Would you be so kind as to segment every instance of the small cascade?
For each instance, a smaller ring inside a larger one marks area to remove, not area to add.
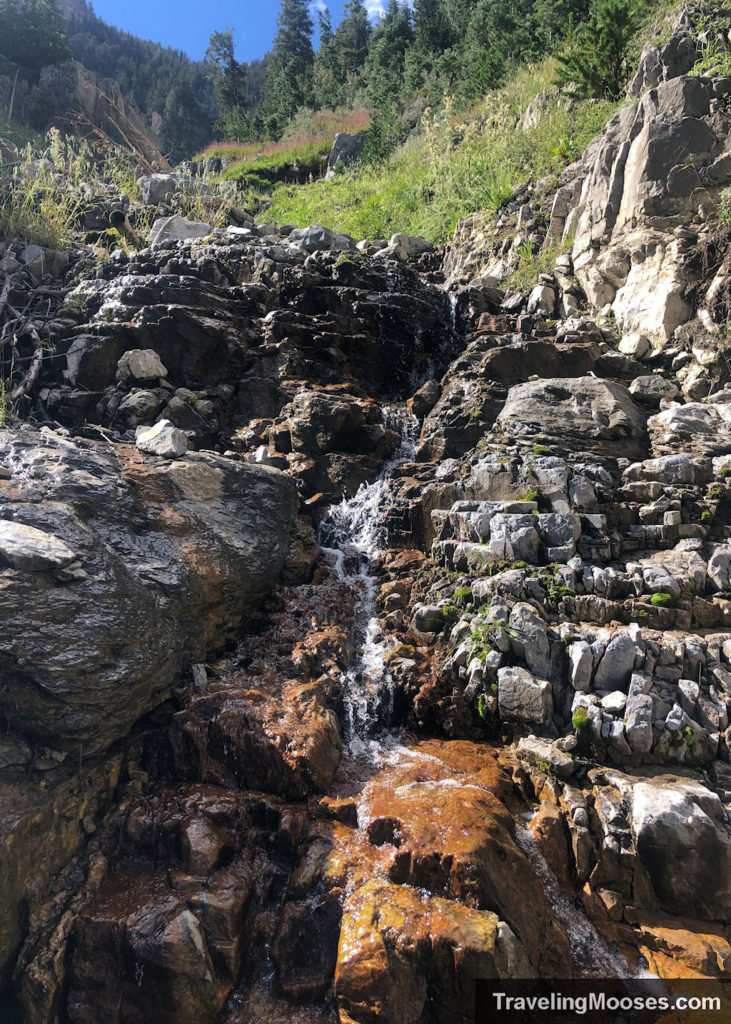
[[[392,710],[391,680],[385,667],[385,658],[391,644],[381,636],[376,608],[377,584],[372,572],[374,559],[386,548],[388,537],[387,522],[388,512],[393,503],[392,479],[398,467],[414,459],[419,422],[404,407],[388,407],[384,412],[384,423],[402,437],[399,451],[385,464],[376,481],[362,485],[354,496],[333,507],[320,527],[319,541],[341,579],[350,584],[358,594],[353,655],[351,666],[343,681],[344,726],[345,738],[353,754],[363,753],[367,746],[367,739],[389,722]]]
[[[516,841],[531,862],[536,874],[542,883],[547,899],[570,938],[572,958],[576,974],[581,977],[615,978],[650,977],[650,975],[635,975],[625,958],[608,944],[594,925],[576,905],[571,896],[562,892],[555,875],[540,850],[535,836],[528,826],[517,829]]]

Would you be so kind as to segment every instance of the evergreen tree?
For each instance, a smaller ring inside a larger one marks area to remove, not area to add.
[[[636,0],[593,0],[589,21],[579,26],[572,35],[566,53],[558,56],[561,66],[557,74],[557,84],[566,85],[577,95],[618,99],[622,94],[628,74],[627,63],[627,51],[629,43],[638,26],[639,14]]]
[[[368,84],[368,93],[372,103],[376,106],[385,109],[401,103],[403,89],[405,56],[414,41],[414,34],[409,7],[399,5],[398,0],[389,0],[389,6],[383,19],[373,32],[366,62],[366,73]]]
[[[281,0],[281,6],[277,21],[277,31],[272,50],[269,55],[264,97],[264,105],[266,112],[273,116],[281,129],[298,108],[304,105],[309,96],[311,75],[314,62],[314,53],[311,40],[313,27],[308,8],[307,0]]]
[[[367,56],[369,39],[371,35],[371,28],[366,9],[361,0],[350,0],[345,5],[342,19],[337,28],[335,35],[335,47],[343,82],[350,75],[358,74],[362,69]]]
[[[62,8],[57,0],[0,0],[0,56],[17,67],[36,71],[45,66],[70,59],[71,53],[64,29],[64,18]]]
[[[312,84],[312,103],[315,109],[335,109],[340,103],[342,99],[341,79],[341,70],[331,24],[329,11],[318,12],[319,49],[315,57]]]
[[[233,35],[233,28],[222,31],[216,31],[211,36],[205,58],[209,65],[216,96],[224,112],[243,104],[245,91],[245,69],[235,58]]]

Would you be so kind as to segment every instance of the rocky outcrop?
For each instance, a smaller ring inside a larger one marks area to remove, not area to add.
[[[282,474],[270,469],[233,463],[211,455],[195,454],[173,462],[143,459],[131,449],[110,447],[102,442],[75,442],[51,431],[25,431],[0,435],[0,460],[11,476],[1,484],[0,561],[4,567],[4,606],[2,648],[4,687],[0,708],[8,724],[27,738],[62,751],[98,752],[126,734],[138,717],[166,697],[187,665],[200,662],[249,620],[284,564],[296,509],[295,487]]]

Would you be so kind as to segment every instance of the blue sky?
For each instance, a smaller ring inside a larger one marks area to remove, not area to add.
[[[203,3],[197,0],[91,0],[96,14],[108,23],[139,36],[182,50],[195,59],[203,58],[212,31],[234,27],[238,60],[245,61],[262,57],[270,47],[276,30],[276,20],[280,5],[278,0],[211,0]],[[334,27],[342,16],[344,0],[326,0]],[[363,0],[373,19],[383,8],[385,0]],[[325,0],[313,0],[311,11],[325,7]]]

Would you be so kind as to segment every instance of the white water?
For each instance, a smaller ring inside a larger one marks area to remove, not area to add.
[[[562,891],[553,872],[539,849],[535,835],[528,827],[518,828],[516,835],[517,843],[531,862],[535,872],[543,885],[546,896],[558,920],[564,927],[570,939],[573,964],[577,975],[581,977],[652,978],[646,973],[635,974],[624,957],[611,947],[592,923],[576,905],[573,899]]]
[[[386,523],[388,512],[393,504],[391,481],[397,467],[414,459],[418,422],[406,409],[393,407],[384,410],[384,424],[401,435],[400,450],[385,465],[375,482],[362,485],[354,496],[333,507],[320,530],[321,544],[341,579],[351,584],[358,594],[356,614],[356,647],[350,668],[343,680],[343,699],[345,714],[345,738],[352,753],[359,756],[374,756],[374,743],[368,739],[390,715],[392,708],[392,682],[385,666],[385,658],[392,644],[380,631],[376,603],[378,585],[372,574],[374,560],[385,548],[388,540]]]

